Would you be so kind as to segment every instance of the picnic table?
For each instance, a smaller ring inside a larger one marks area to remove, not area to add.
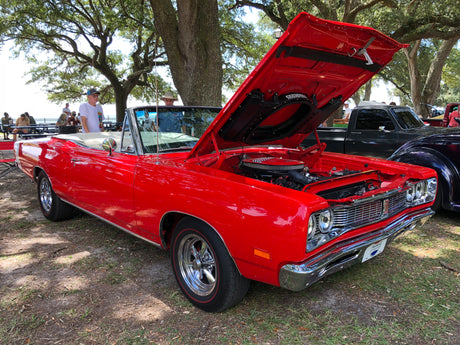
[[[19,137],[22,139],[38,138],[53,135],[57,133],[57,126],[53,124],[34,124],[36,125],[24,126],[13,126],[15,125],[10,126],[11,130],[18,129],[27,129],[27,133],[18,133]]]

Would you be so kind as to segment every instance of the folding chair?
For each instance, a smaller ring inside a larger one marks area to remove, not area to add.
[[[0,141],[0,153],[2,154],[0,160],[0,164],[2,168],[0,172],[0,178],[6,175],[10,172],[14,170],[16,167],[15,162],[15,158],[5,158],[3,154],[9,152],[7,153],[12,153],[14,148],[14,142],[12,141]]]

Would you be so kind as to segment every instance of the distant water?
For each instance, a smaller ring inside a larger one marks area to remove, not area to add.
[[[37,124],[56,124],[58,118],[41,118],[33,116]]]
[[[37,124],[56,124],[57,121],[59,117],[49,117],[43,118],[34,116],[34,118]],[[110,116],[104,114],[106,122],[107,121],[114,121],[115,117],[114,115]]]

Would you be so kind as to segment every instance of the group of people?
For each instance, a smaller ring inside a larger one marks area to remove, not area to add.
[[[56,126],[76,126],[80,125],[80,122],[75,111],[71,111],[69,107],[69,103],[66,103],[65,107],[63,108],[62,113],[58,119],[56,123]]]
[[[104,115],[102,106],[98,102],[100,93],[95,87],[87,90],[86,94],[87,98],[87,102],[80,105],[78,117],[75,111],[71,111],[67,102],[60,116],[56,123],[56,126],[81,126],[83,133],[96,132],[104,131],[103,120],[104,122]],[[2,121],[2,129],[5,139],[8,139],[9,132],[13,134],[13,140],[15,141],[19,133],[28,134],[30,128],[15,128],[12,130],[13,123],[17,127],[29,127],[36,124],[35,119],[26,112],[20,115],[20,117],[14,122],[7,112],[5,112]],[[161,98],[167,106],[172,106],[177,99],[171,92],[168,92]],[[169,131],[169,127],[177,125],[177,121],[175,122],[170,119],[166,119],[162,121],[161,127],[166,126],[165,131]],[[153,127],[153,122],[146,121]]]
[[[7,112],[4,112],[4,116],[2,118],[2,131],[4,135],[4,139],[8,141],[10,132],[13,136],[13,141],[16,141],[18,134],[28,134],[30,129],[31,128],[24,128],[36,125],[36,122],[33,116],[32,116],[27,112],[21,114],[19,118],[14,122],[13,120]],[[16,128],[12,129],[13,123]]]
[[[92,88],[87,90],[86,94],[87,98],[87,102],[80,105],[78,116],[75,111],[71,111],[69,103],[67,103],[63,109],[61,114],[56,123],[56,126],[60,127],[65,126],[77,126],[81,125],[82,133],[96,132],[100,132],[104,130],[103,123],[104,118],[102,106],[98,104],[98,100],[100,93],[96,88]]]
[[[104,131],[103,121],[104,119],[103,107],[98,102],[100,93],[96,88],[92,88],[86,91],[87,102],[80,105],[79,112],[79,116],[81,123],[83,133],[96,132]],[[161,99],[168,106],[172,106],[177,99],[171,92],[167,92]],[[177,122],[169,123],[165,120],[161,124],[161,120],[159,117],[160,125],[160,130],[163,130],[162,126],[175,126]],[[149,125],[152,129],[154,125],[153,119],[149,119],[148,114],[144,122],[144,126]]]

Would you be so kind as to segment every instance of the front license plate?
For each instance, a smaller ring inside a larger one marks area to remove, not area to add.
[[[383,239],[385,240],[382,240],[373,244],[366,248],[362,261],[363,262],[364,262],[374,257],[382,252],[383,252],[384,249],[387,241],[387,239]]]

